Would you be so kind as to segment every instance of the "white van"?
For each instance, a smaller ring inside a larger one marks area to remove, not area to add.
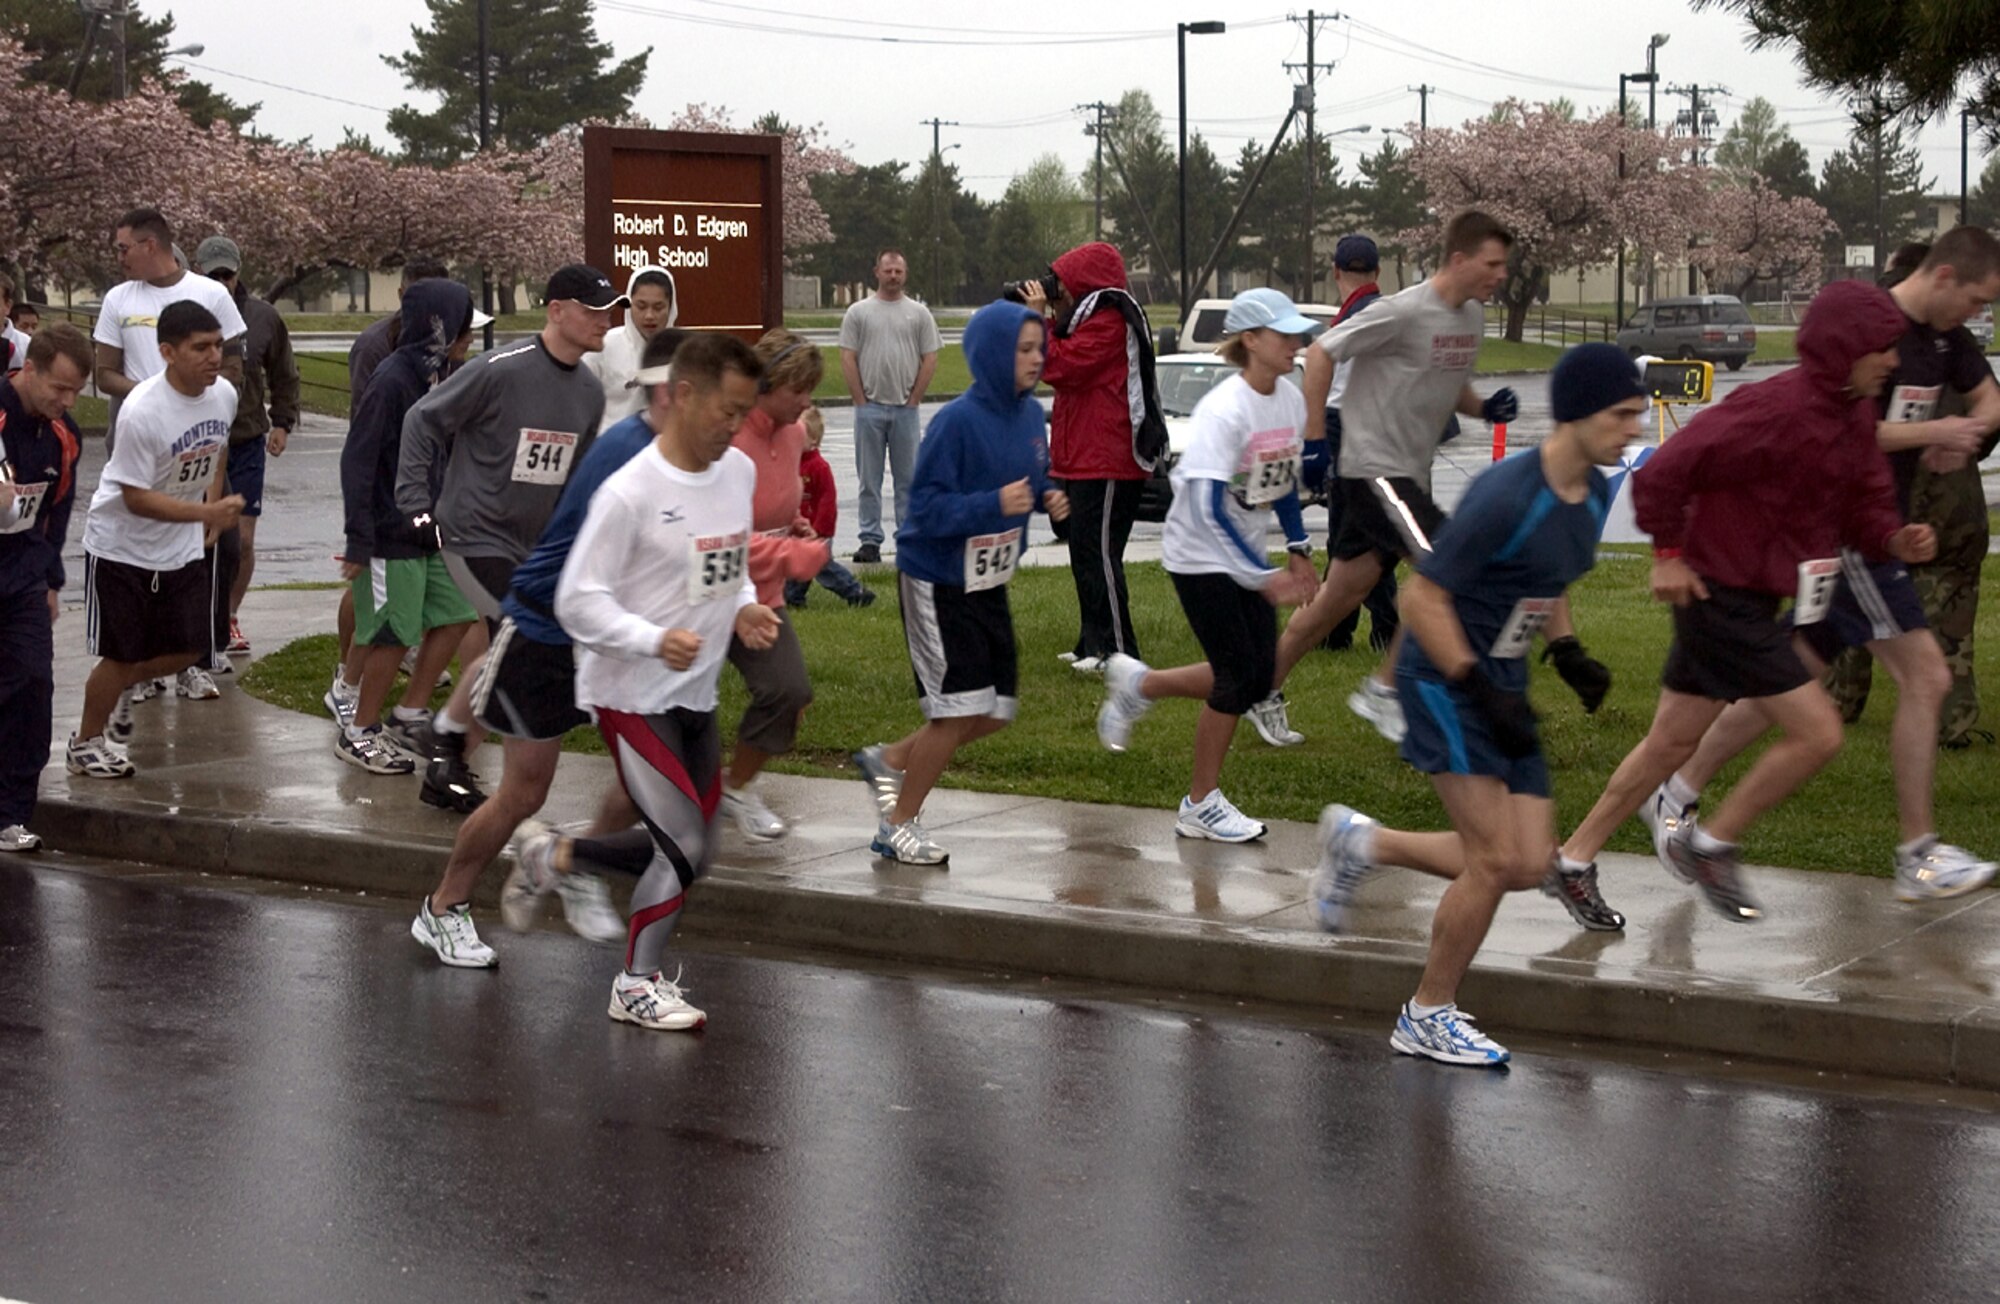
[[[1197,300],[1178,334],[1173,351],[1184,353],[1215,352],[1224,336],[1224,323],[1231,300],[1218,298]],[[1315,303],[1302,303],[1297,306],[1302,314],[1329,325],[1338,312],[1338,306]]]

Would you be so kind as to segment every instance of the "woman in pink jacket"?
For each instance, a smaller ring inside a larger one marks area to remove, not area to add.
[[[829,542],[817,538],[801,512],[800,463],[806,440],[800,419],[822,377],[824,363],[819,349],[791,331],[779,329],[765,333],[754,349],[765,366],[757,401],[735,434],[732,444],[751,458],[757,469],[748,565],[759,603],[778,611],[782,621],[776,641],[769,648],[753,649],[734,639],[728,658],[741,674],[750,695],[725,778],[722,807],[746,837],[759,842],[781,839],[790,829],[750,786],[770,758],[790,751],[813,692],[795,629],[783,616],[785,580],[811,580],[830,559]]]

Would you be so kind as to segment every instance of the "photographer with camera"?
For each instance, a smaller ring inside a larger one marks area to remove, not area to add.
[[[1051,317],[1044,380],[1055,391],[1051,441],[1051,473],[1067,492],[1071,515],[1059,535],[1067,539],[1080,610],[1080,632],[1075,648],[1064,657],[1080,672],[1097,673],[1112,653],[1140,656],[1129,612],[1123,556],[1145,482],[1168,444],[1156,386],[1150,330],[1142,308],[1127,289],[1124,261],[1112,244],[1094,241],[1060,255],[1051,266],[1052,277],[1008,287],[1028,308]]]

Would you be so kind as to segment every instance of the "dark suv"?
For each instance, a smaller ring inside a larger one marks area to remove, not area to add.
[[[1634,356],[1651,355],[1660,357],[1698,359],[1725,365],[1730,371],[1740,370],[1756,350],[1757,335],[1745,305],[1733,296],[1710,295],[1658,299],[1638,309],[1618,333],[1616,343]]]

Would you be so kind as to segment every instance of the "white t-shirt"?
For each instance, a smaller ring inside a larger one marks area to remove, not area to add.
[[[737,612],[757,599],[747,568],[757,470],[750,457],[734,447],[699,475],[674,467],[654,444],[613,473],[592,496],[585,521],[571,549],[558,584],[555,606],[558,621],[576,643],[576,702],[585,711],[600,707],[651,715],[676,707],[699,711],[715,710],[720,669],[730,644]],[[660,640],[669,629],[689,629],[702,637],[701,649],[688,669],[676,672],[658,655]]]
[[[201,558],[205,531],[199,522],[172,522],[136,516],[125,506],[121,486],[158,491],[187,503],[200,503],[227,453],[228,432],[237,408],[237,392],[228,381],[219,379],[198,397],[183,396],[162,374],[140,382],[127,397],[121,411],[119,437],[90,504],[83,540],[84,549],[94,556],[156,571],[176,570]]]
[[[93,340],[123,350],[123,374],[136,382],[163,372],[165,364],[159,350],[157,327],[160,312],[173,303],[191,299],[208,309],[219,321],[225,343],[245,335],[247,328],[228,289],[213,279],[190,272],[172,286],[160,287],[146,281],[130,280],[115,286],[106,294],[93,333]],[[120,439],[124,430],[121,404]]]
[[[1163,530],[1162,551],[1165,569],[1180,574],[1228,574],[1244,587],[1260,587],[1271,572],[1265,545],[1271,504],[1297,486],[1306,405],[1299,389],[1281,378],[1270,395],[1259,394],[1239,373],[1220,383],[1199,401],[1193,413],[1190,444],[1171,473],[1174,496]],[[1219,482],[1225,486],[1218,512],[1212,487]]]
[[[0,333],[13,348],[6,365],[7,372],[11,374],[23,368],[30,337],[18,329],[10,321],[0,326]]]

